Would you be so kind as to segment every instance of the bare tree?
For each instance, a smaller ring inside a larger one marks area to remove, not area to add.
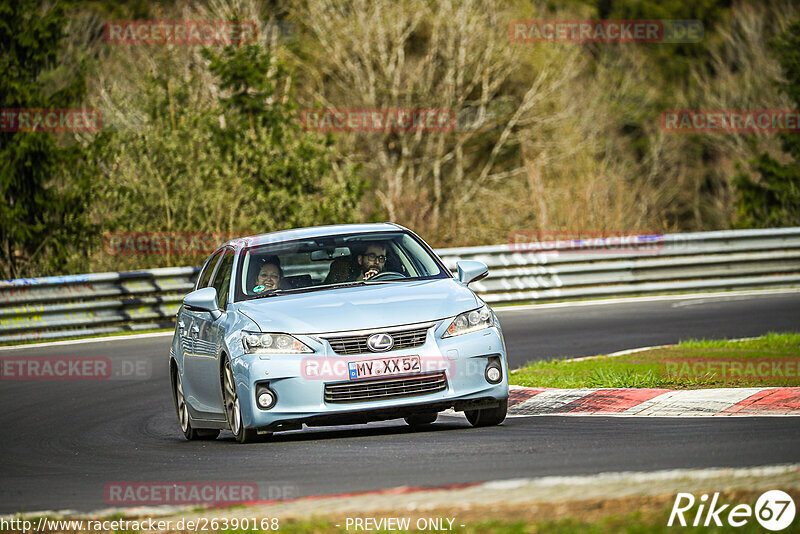
[[[455,132],[373,132],[338,135],[341,150],[358,155],[375,184],[377,198],[390,219],[413,226],[442,241],[448,241],[446,234],[456,227],[451,223],[473,204],[481,191],[523,176],[526,171],[520,153],[519,132],[534,125],[545,125],[561,119],[559,113],[545,113],[542,108],[579,73],[579,51],[574,48],[544,47],[531,58],[529,45],[511,42],[506,32],[510,17],[498,9],[496,3],[485,0],[427,2],[422,0],[337,2],[333,0],[309,0],[293,12],[295,22],[308,34],[307,47],[298,58],[309,95],[308,104],[332,108],[438,108],[451,110],[457,118]]]

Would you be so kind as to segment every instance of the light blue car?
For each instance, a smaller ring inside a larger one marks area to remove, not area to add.
[[[215,439],[223,429],[230,429],[239,443],[251,442],[277,431],[300,429],[304,426],[324,426],[403,418],[411,426],[432,424],[442,410],[464,411],[472,426],[498,425],[505,419],[509,392],[507,360],[501,328],[493,311],[466,285],[489,274],[487,266],[479,261],[459,261],[456,279],[432,249],[411,231],[391,223],[374,224],[328,226],[290,230],[232,240],[220,247],[204,264],[193,292],[186,295],[177,314],[176,328],[170,352],[171,384],[180,425],[186,439]]]

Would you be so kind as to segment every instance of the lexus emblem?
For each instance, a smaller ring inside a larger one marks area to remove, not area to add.
[[[378,333],[370,336],[367,341],[367,344],[370,350],[374,352],[382,352],[390,350],[394,345],[394,340],[388,333]]]

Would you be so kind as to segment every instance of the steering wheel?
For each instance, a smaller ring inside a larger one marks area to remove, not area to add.
[[[367,280],[368,281],[378,280],[383,278],[390,279],[397,279],[406,278],[407,276],[401,273],[393,271],[384,271],[379,273]]]

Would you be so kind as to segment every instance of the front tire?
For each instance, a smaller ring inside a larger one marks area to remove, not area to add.
[[[181,429],[186,439],[191,441],[196,440],[215,440],[221,431],[212,429],[196,429],[192,427],[189,416],[179,372],[176,369],[173,388],[175,405]]]
[[[498,407],[494,408],[471,410],[464,411],[468,420],[473,427],[495,426],[503,422],[507,415],[508,401],[507,399],[503,399]]]
[[[242,421],[240,404],[236,388],[230,361],[226,356],[223,372],[223,395],[226,417],[231,430],[237,442],[242,443],[247,443],[256,441],[258,437],[256,430],[245,428]]]

